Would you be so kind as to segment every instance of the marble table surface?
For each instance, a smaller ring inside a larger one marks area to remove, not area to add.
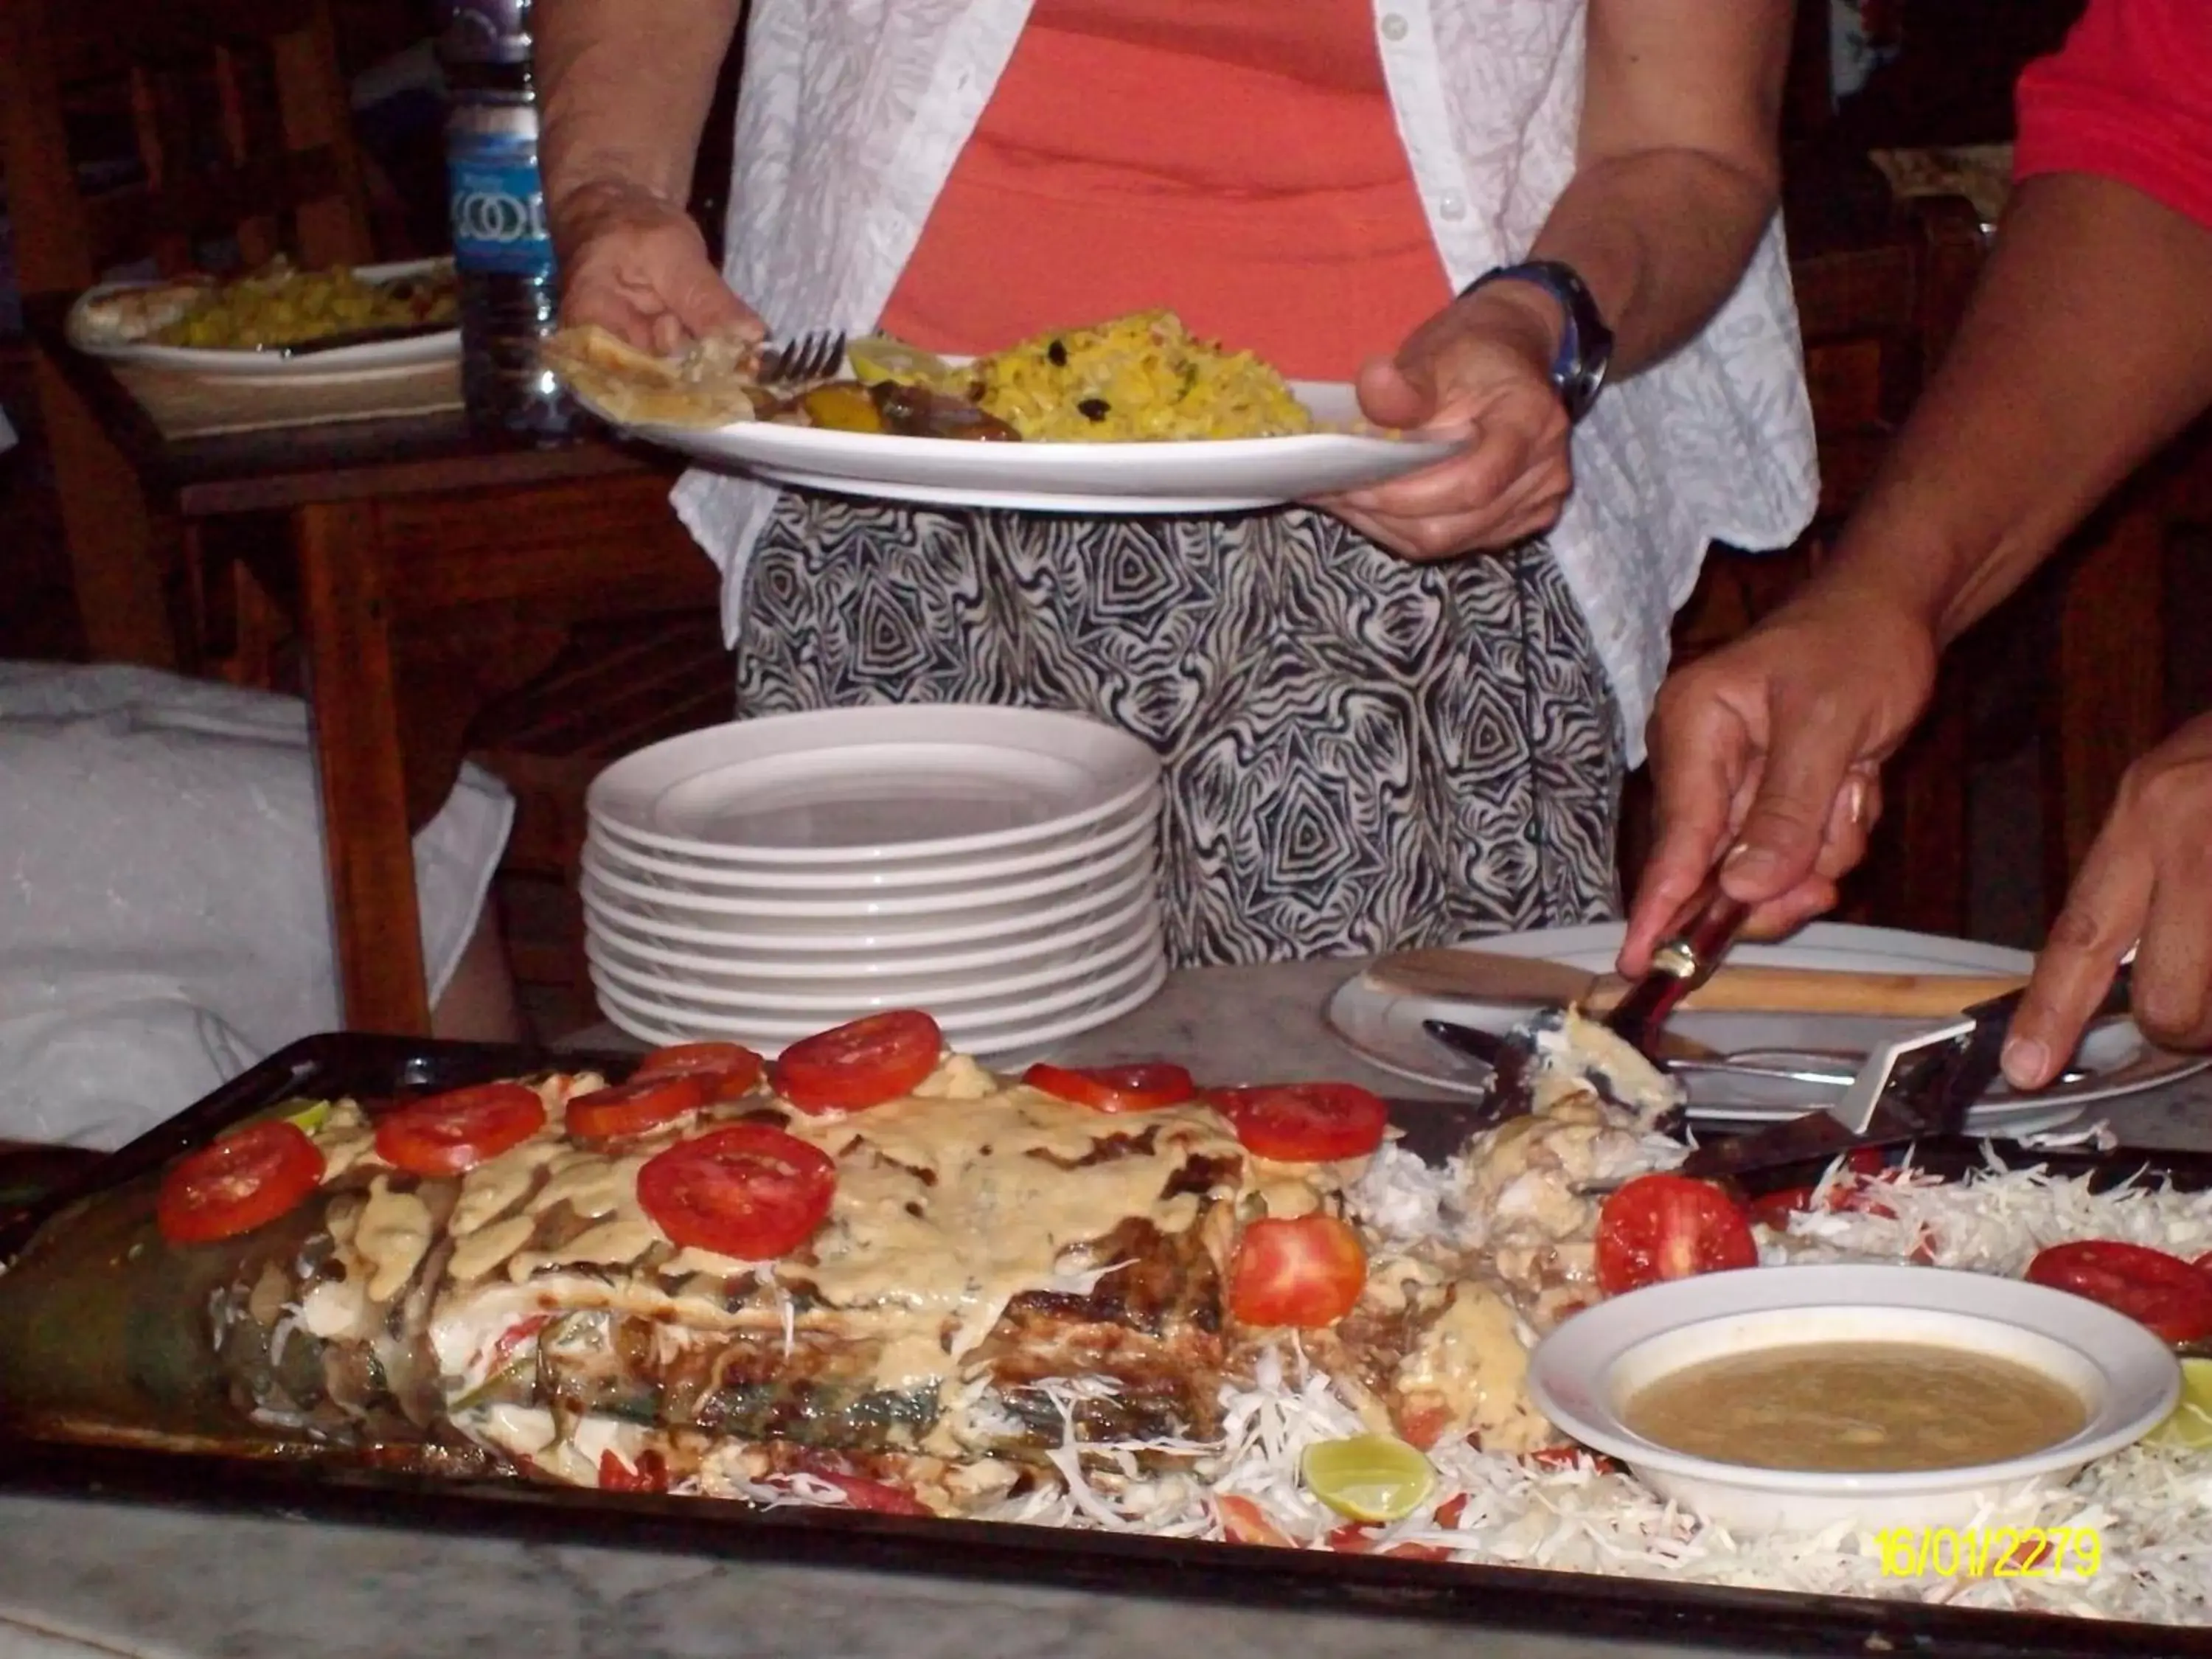
[[[678,1659],[738,1654],[817,1659],[895,1654],[902,1659],[1102,1659],[1118,1655],[1206,1654],[1209,1659],[1273,1659],[1316,1652],[1342,1659],[1457,1659],[1471,1651],[1503,1659],[1656,1659],[1693,1651],[1650,1641],[1595,1643],[1577,1634],[1489,1631],[1358,1613],[1284,1610],[1151,1599],[1139,1583],[1117,1594],[627,1550],[568,1547],[77,1499],[0,1497],[0,1659],[84,1659],[121,1654],[161,1659],[347,1659],[398,1655],[409,1659]],[[1216,1078],[1337,1075],[1401,1097],[1434,1092],[1364,1066],[1322,1029],[1321,1006],[1356,963],[1322,962],[1178,973],[1151,1003],[1113,1025],[1054,1048],[1079,1063],[1174,1054]],[[2127,1144],[2212,1147],[2212,1079],[2203,1077],[2095,1108]],[[621,1045],[615,1034],[581,1033],[580,1046]]]

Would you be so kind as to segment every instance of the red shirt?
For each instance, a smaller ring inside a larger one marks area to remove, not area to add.
[[[885,331],[939,351],[981,353],[1039,332],[1152,307],[1173,308],[1195,332],[1257,353],[1293,378],[1347,380],[1369,356],[1389,353],[1451,296],[1402,145],[1379,58],[1373,0],[1037,0],[1008,65],[939,196],[881,320]]]
[[[2212,227],[2212,0],[2093,0],[2058,52],[2030,65],[2019,82],[2014,180],[2055,172],[2088,173],[2119,180],[2203,224]]]

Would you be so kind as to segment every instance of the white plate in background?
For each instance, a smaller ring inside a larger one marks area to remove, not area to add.
[[[276,350],[176,347],[133,340],[98,326],[87,309],[91,302],[129,289],[168,286],[165,278],[105,283],[91,288],[73,304],[64,326],[70,343],[81,351],[119,364],[245,380],[278,380],[293,382],[340,379],[352,381],[381,371],[398,371],[459,358],[461,346],[459,326],[436,332],[286,357]],[[428,259],[356,267],[356,276],[371,282],[427,274],[444,261]]]

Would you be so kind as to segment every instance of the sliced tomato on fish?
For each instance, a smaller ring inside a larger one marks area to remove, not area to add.
[[[1757,1265],[1757,1249],[1746,1215],[1722,1189],[1709,1182],[1665,1173],[1637,1176],[1607,1197],[1600,1212],[1596,1241],[1596,1268],[1601,1288],[1615,1296],[1652,1283]]]
[[[637,1174],[637,1198],[648,1216],[672,1242],[744,1261],[767,1261],[786,1255],[809,1237],[828,1213],[836,1188],[836,1165],[823,1151],[771,1125],[746,1123],[721,1127],[678,1142],[648,1160]]]
[[[234,1131],[179,1160],[165,1176],[156,1199],[155,1217],[159,1231],[169,1242],[184,1244],[215,1242],[249,1232],[289,1212],[319,1187],[325,1168],[323,1154],[306,1132],[289,1121],[272,1119]]]
[[[2120,1242],[2099,1240],[2065,1243],[2045,1248],[2029,1263],[2025,1277],[2031,1282],[2086,1297],[2138,1321],[2170,1344],[2190,1343],[2212,1335],[2212,1276],[2185,1259],[2153,1249]]]
[[[1194,1098],[1195,1090],[1190,1073],[1182,1066],[1163,1062],[1070,1069],[1041,1061],[1030,1066],[1024,1074],[1024,1083],[1059,1098],[1109,1114],[1146,1112],[1176,1105]]]
[[[546,1122],[545,1107],[536,1091],[519,1083],[501,1082],[465,1088],[412,1101],[377,1118],[374,1143],[378,1154],[397,1168],[422,1176],[459,1175],[526,1140]]]
[[[1347,1224],[1334,1217],[1316,1214],[1293,1219],[1264,1218],[1248,1224],[1239,1242],[1231,1267],[1229,1303],[1231,1314],[1243,1324],[1256,1327],[1322,1328],[1335,1323],[1356,1304],[1366,1282],[1366,1255],[1358,1236]]]
[[[915,1010],[891,1010],[872,1014],[803,1039],[785,1048],[773,1066],[775,1088],[792,1104],[810,1114],[860,1110],[909,1094],[934,1071],[944,1047],[940,1027],[928,1014]]]
[[[572,1098],[566,1106],[565,1122],[569,1135],[586,1139],[606,1139],[642,1133],[699,1109],[714,1098],[717,1074],[696,1071],[678,1071],[639,1078]]]
[[[649,1052],[630,1075],[633,1081],[672,1074],[696,1074],[708,1090],[709,1100],[732,1099],[750,1090],[764,1075],[764,1061],[757,1053],[736,1042],[713,1041],[666,1046]]]
[[[1365,1156],[1380,1146],[1388,1127],[1388,1108],[1379,1097],[1356,1085],[1326,1083],[1249,1086],[1208,1091],[1202,1097],[1229,1120],[1242,1144],[1253,1153],[1281,1163],[1317,1163]]]

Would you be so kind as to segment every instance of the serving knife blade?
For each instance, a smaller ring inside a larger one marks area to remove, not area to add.
[[[1757,1131],[1701,1146],[1679,1168],[1681,1174],[1707,1180],[1826,1158],[1858,1146],[1881,1147],[1961,1132],[1967,1114],[2000,1074],[2002,1046],[2011,1021],[2025,995],[2025,988],[1971,1006],[1959,1020],[1884,1045],[1872,1051],[1849,1088],[1832,1106]],[[2091,1021],[2125,1011],[2130,1004],[2130,964],[2123,963]]]

